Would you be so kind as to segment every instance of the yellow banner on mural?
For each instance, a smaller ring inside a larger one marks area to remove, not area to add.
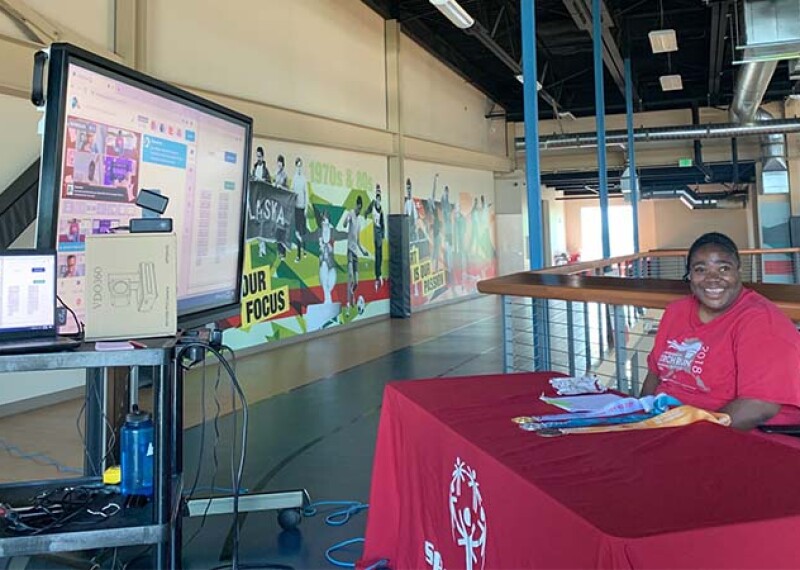
[[[290,310],[288,286],[283,286],[276,289],[272,289],[271,278],[271,269],[269,265],[257,268],[252,268],[252,264],[249,245],[245,249],[245,271],[242,278],[241,321],[240,328],[247,330],[253,325],[286,313]]]
[[[431,260],[427,259],[420,262],[417,249],[412,250],[411,262],[411,277],[412,283],[422,283],[422,287],[423,295],[429,295],[446,286],[446,271],[433,272]]]

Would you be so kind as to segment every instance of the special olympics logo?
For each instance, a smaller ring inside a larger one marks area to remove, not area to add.
[[[483,569],[485,564],[485,555],[487,531],[486,516],[481,497],[476,471],[470,467],[457,456],[455,463],[449,490],[449,504],[452,538],[456,540],[458,545],[464,548],[466,561],[466,570]]]

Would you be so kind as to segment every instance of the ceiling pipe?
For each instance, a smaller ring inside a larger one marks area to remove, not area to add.
[[[767,61],[765,62],[754,62],[743,64],[740,69],[734,91],[734,97],[729,110],[729,117],[732,123],[747,124],[755,122],[757,112],[765,95],[777,65],[777,61]]]
[[[757,125],[773,119],[772,114],[760,107],[777,65],[777,61],[748,62],[742,66],[737,76],[733,100],[729,109],[729,116],[733,122],[745,125]],[[762,172],[772,172],[787,173],[785,132],[780,133],[765,133],[760,139],[762,166]],[[787,178],[788,183],[788,174],[784,174]]]
[[[634,130],[634,141],[638,143],[698,139],[741,137],[800,132],[800,119],[773,119],[748,125],[725,123],[690,126],[674,126],[651,128],[642,128]],[[597,145],[597,137],[595,132],[583,132],[540,136],[539,150],[589,148]],[[623,130],[607,131],[606,138],[607,146],[623,145],[627,143],[627,131]],[[524,138],[517,138],[514,143],[517,150],[525,150]]]

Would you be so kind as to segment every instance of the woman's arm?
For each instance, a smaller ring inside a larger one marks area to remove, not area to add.
[[[776,415],[780,411],[781,405],[756,399],[738,398],[729,403],[718,411],[728,414],[732,419],[731,427],[742,430],[750,430],[767,421]]]
[[[642,388],[639,396],[642,397],[654,394],[657,388],[660,381],[657,375],[649,370],[642,385]]]

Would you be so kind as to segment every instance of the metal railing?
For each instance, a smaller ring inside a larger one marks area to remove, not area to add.
[[[494,287],[494,292],[502,295],[505,372],[538,371],[555,371],[573,375],[595,374],[607,386],[637,396],[648,371],[647,361],[663,311],[663,301],[654,302],[652,307],[609,303],[600,290],[588,293],[579,286],[585,300],[565,300],[554,298],[560,295],[559,286],[548,284],[533,287],[537,290],[529,296],[502,293],[502,287]],[[648,253],[628,257],[547,269],[536,274],[577,275],[587,277],[608,276],[638,279],[681,280],[685,271],[686,251]],[[743,279],[748,282],[762,282],[767,266],[769,278],[780,277],[777,283],[800,284],[800,249],[787,250],[748,250],[741,252]],[[766,263],[776,259],[771,256],[780,256],[780,273]],[[568,292],[565,287],[563,298],[576,297],[575,288]],[[540,288],[546,286],[550,292],[547,299]],[[637,299],[643,299],[639,285]]]
[[[596,261],[553,267],[541,271],[545,273],[625,277],[634,278],[682,279],[685,274],[687,250],[666,250]],[[766,282],[788,284],[800,284],[800,248],[745,250],[740,251],[742,277],[744,282],[759,283]]]
[[[504,363],[505,373],[543,370],[563,372],[572,375],[596,374],[605,385],[633,394],[638,394],[647,372],[647,361],[663,310],[659,309],[591,302],[569,301],[503,295]]]

